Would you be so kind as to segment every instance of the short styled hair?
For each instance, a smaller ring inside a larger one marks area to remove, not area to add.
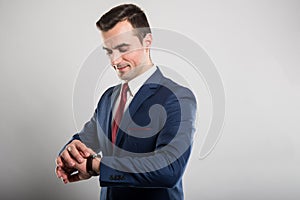
[[[133,4],[123,4],[113,8],[106,13],[96,22],[96,27],[97,25],[98,29],[104,32],[108,31],[114,27],[119,22],[127,20],[136,30],[135,34],[139,39],[141,43],[143,39],[148,33],[152,33],[146,16],[144,12],[137,6]]]

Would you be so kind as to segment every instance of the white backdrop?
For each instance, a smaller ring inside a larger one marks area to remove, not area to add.
[[[290,0],[275,1],[267,0],[241,1],[235,0],[187,1],[153,1],[132,1],[144,9],[152,26],[176,31],[192,39],[204,49],[213,61],[223,81],[226,97],[226,116],[222,136],[211,154],[203,160],[199,160],[199,149],[197,142],[184,177],[184,187],[186,199],[190,200],[249,199],[300,199],[300,174],[299,170],[300,158],[300,130],[299,126],[300,114],[300,61],[298,57],[300,52],[300,2]],[[99,184],[96,178],[84,182],[66,185],[56,178],[54,171],[55,165],[54,160],[59,150],[77,129],[81,128],[83,122],[75,122],[72,104],[74,84],[82,64],[86,58],[101,42],[95,23],[102,14],[112,7],[125,1],[82,1],[76,0],[60,1],[56,0],[46,1],[30,0],[26,1],[8,0],[0,0],[0,93],[1,97],[0,112],[1,139],[0,189],[1,199],[99,199]],[[91,105],[90,116],[94,105]]]

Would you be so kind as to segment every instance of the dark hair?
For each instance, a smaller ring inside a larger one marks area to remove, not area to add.
[[[105,32],[111,29],[119,22],[127,20],[132,26],[134,29],[135,27],[137,31],[135,33],[138,38],[142,42],[143,38],[149,33],[151,33],[151,30],[146,16],[144,12],[137,6],[133,4],[123,4],[113,8],[106,13],[96,22],[96,26],[102,31]]]

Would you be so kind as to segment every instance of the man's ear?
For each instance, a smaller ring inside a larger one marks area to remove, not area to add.
[[[143,46],[147,49],[149,49],[151,47],[152,43],[152,35],[153,34],[149,33],[144,37],[143,42]]]

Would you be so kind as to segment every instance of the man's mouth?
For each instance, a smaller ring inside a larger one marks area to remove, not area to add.
[[[125,69],[126,68],[131,66],[128,65],[125,65],[121,66],[116,66],[116,69],[121,70]]]

